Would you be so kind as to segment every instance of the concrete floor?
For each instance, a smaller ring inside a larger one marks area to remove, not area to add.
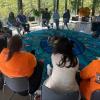
[[[13,93],[9,88],[5,86],[4,93],[3,90],[0,90],[0,100],[9,100],[9,98],[12,94]],[[30,100],[30,97],[28,96],[21,96],[17,94],[15,94],[12,99],[13,100]],[[33,98],[32,100],[34,100]]]

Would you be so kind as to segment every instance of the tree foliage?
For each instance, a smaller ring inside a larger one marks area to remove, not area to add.
[[[0,0],[0,17],[4,17],[3,18],[7,17],[10,11],[13,11],[15,14],[19,13],[16,11],[18,11],[17,4],[17,0]],[[85,7],[89,7],[91,9],[93,5],[92,6],[93,1],[92,3],[93,0],[71,0],[67,0],[67,4],[68,10],[69,8],[71,12],[75,12],[76,9],[83,5]],[[25,14],[29,14],[29,13],[33,8],[38,10],[38,0],[23,0],[23,9]],[[42,9],[47,7],[49,10],[50,11],[52,12],[53,10],[53,0],[40,0],[41,2],[41,7]],[[62,16],[63,11],[64,13],[65,7],[65,0],[59,0],[59,11]],[[95,4],[96,6],[96,12],[99,11],[100,11],[100,0],[97,0],[99,1]],[[82,3],[82,1],[83,1],[85,2]],[[78,1],[79,1],[80,1],[79,3]],[[77,2],[77,4],[75,3]]]

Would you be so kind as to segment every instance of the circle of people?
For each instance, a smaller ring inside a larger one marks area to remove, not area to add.
[[[72,92],[78,91],[83,98],[83,96],[87,99],[85,100],[90,100],[91,94],[96,90],[100,90],[100,66],[99,68],[100,63],[100,59],[94,60],[82,70],[80,72],[79,69],[79,61],[78,57],[73,54],[73,44],[69,40],[67,37],[59,36],[54,36],[48,39],[50,40],[48,41],[52,42],[53,48],[51,56],[51,62],[53,67],[52,68],[50,64],[47,65],[47,73],[49,77],[43,84],[50,89],[51,89],[56,92],[60,93]],[[23,51],[22,46],[23,48],[23,45],[21,37],[17,35],[15,35],[10,38],[7,45],[7,48],[5,48],[1,51],[0,56],[0,74],[3,75],[4,75],[10,78],[26,77],[29,79],[30,87],[30,93],[34,93],[40,86],[44,64],[45,63],[41,60],[38,60],[35,54],[35,51],[33,50],[30,52]],[[78,78],[76,77],[76,73],[79,73]],[[81,79],[80,81],[79,77],[80,75]],[[25,93],[25,91],[22,92]]]
[[[58,37],[54,36],[48,40],[53,43],[53,49],[51,57],[52,67],[51,66],[49,63],[47,66],[47,73],[49,77],[44,83],[45,86],[51,89],[56,92],[60,93],[64,93],[70,91],[80,91],[80,95],[86,99],[86,100],[90,100],[91,96],[92,93],[97,90],[100,90],[100,66],[99,68],[100,63],[100,59],[93,60],[90,64],[86,66],[83,70],[79,71],[79,59],[73,53],[73,45],[69,40],[68,38],[59,36]],[[30,87],[30,93],[34,93],[39,87],[42,79],[42,75],[44,63],[43,61],[37,59],[35,55],[35,51],[34,50],[29,53],[29,52],[22,51],[23,44],[20,36],[17,35],[13,36],[9,35],[10,38],[7,44],[2,44],[1,42],[2,45],[6,45],[8,47],[1,50],[0,51],[0,74],[12,78],[22,77],[26,77],[29,79]],[[21,29],[19,28],[23,26],[24,30],[29,31],[29,24],[27,24],[27,19],[25,15],[21,11],[17,17],[15,19],[14,13],[12,12],[10,12],[7,23],[9,27],[16,26],[14,27],[18,27],[19,32]],[[49,28],[50,13],[49,13],[47,7],[42,13],[42,26],[46,26]],[[53,19],[57,29],[59,29],[59,21],[60,17],[58,12],[56,9],[55,12],[53,14]],[[68,28],[67,22],[68,24],[70,17],[70,13],[67,9],[63,15],[63,19],[64,25]],[[1,31],[5,31],[8,29],[4,28],[5,29],[1,30],[0,31],[1,34]],[[78,77],[76,77],[76,73],[79,73]],[[0,27],[2,27],[2,24],[0,24]],[[24,91],[23,91],[24,93],[26,92]]]
[[[15,27],[17,28],[19,35],[20,33],[20,32],[22,29],[23,28],[25,32],[29,32],[30,28],[30,25],[28,23],[28,19],[26,15],[24,15],[22,9],[16,17],[15,18],[14,12],[10,12],[8,18],[7,22],[7,26],[8,28]],[[51,26],[53,29],[53,22],[54,22],[56,26],[56,29],[59,29],[59,22],[60,16],[58,10],[55,10],[52,16],[53,20],[54,21],[50,24],[52,25],[49,25],[49,24],[51,17],[51,12],[47,10],[49,9],[47,8],[45,8],[42,12],[41,10],[42,16],[42,27],[48,27],[49,30],[50,26]],[[63,18],[64,26],[66,26],[68,28],[67,22],[68,24],[70,17],[70,13],[68,8],[67,11],[66,9],[64,15],[63,13]],[[2,22],[0,22],[0,30],[1,28],[2,26],[3,28],[2,23]]]

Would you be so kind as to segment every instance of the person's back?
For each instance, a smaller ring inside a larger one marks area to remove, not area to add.
[[[64,55],[66,55],[66,51],[68,53],[69,51],[66,46],[71,45],[71,44],[63,43],[65,42],[68,40],[64,40],[61,44],[59,42],[59,47],[55,48],[57,49],[57,52],[52,54],[51,58],[53,67],[51,76],[46,80],[45,84],[47,87],[52,89],[57,92],[63,93],[67,91],[77,91],[79,90],[78,85],[75,78],[76,74],[77,70],[78,72],[79,63],[77,58],[76,57],[72,57],[73,59],[73,61],[76,61],[72,64],[70,63],[72,63],[69,59],[69,58],[68,54],[66,58]],[[65,63],[61,62],[65,60]],[[69,48],[71,49],[70,46]],[[62,45],[63,44],[63,47]]]
[[[53,66],[51,77],[50,75],[49,79],[47,81],[46,86],[50,88],[52,88],[57,92],[63,93],[67,91],[75,91],[79,90],[75,77],[76,75],[76,73],[78,70],[79,65],[76,65],[76,67],[72,68],[73,67],[69,68],[64,67],[62,68],[59,67],[55,64],[61,60],[61,56],[63,55],[59,54],[55,54],[57,55],[52,55],[52,59],[51,57]],[[65,63],[68,65],[69,63],[70,62]]]
[[[27,52],[20,51],[22,44],[22,43],[18,36],[14,36],[10,39],[8,48],[3,49],[1,53],[0,54],[0,70],[1,72],[9,77],[29,77],[33,74],[35,66],[36,66],[36,60],[35,56]]]
[[[32,54],[25,52],[18,52],[14,53],[13,57],[8,61],[5,60],[6,58],[7,53],[8,55],[9,49],[5,48],[5,50],[4,48],[0,55],[0,67],[1,65],[0,69],[2,73],[10,77],[19,77],[24,76],[22,77],[27,76],[27,77],[31,76],[34,70],[35,62],[35,58]]]

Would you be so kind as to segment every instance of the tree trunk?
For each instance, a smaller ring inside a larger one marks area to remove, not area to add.
[[[57,0],[56,4],[57,2],[57,10],[59,10],[59,0]]]
[[[79,0],[75,0],[75,12],[77,15],[77,1]]]
[[[38,10],[40,13],[41,5],[41,0],[38,0]]]
[[[56,11],[54,10],[59,10],[59,0],[53,0],[53,4],[54,6],[53,10]]]
[[[65,10],[67,10],[67,6],[68,0],[65,0]]]
[[[17,0],[18,4],[18,13],[21,11],[23,11],[23,5],[22,0]]]
[[[53,0],[53,11],[55,11],[56,7],[56,0]]]
[[[95,14],[95,11],[97,0],[93,0],[92,5],[92,16],[96,15]]]
[[[78,14],[79,9],[81,5],[81,0],[77,0],[77,10],[76,10]]]

